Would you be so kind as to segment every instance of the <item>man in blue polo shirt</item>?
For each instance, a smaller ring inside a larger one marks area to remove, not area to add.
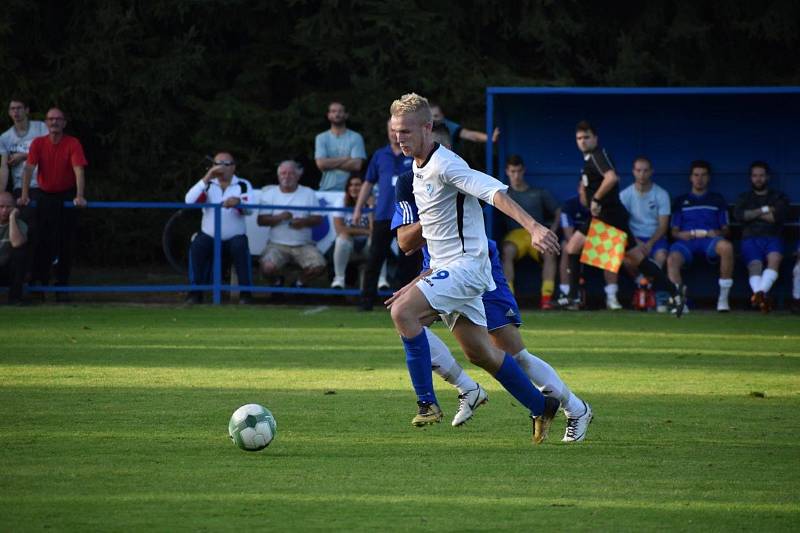
[[[710,263],[720,262],[719,284],[720,290],[717,305],[717,312],[730,312],[729,293],[733,283],[733,245],[725,237],[728,233],[728,221],[727,204],[721,195],[708,190],[711,172],[710,164],[703,160],[692,161],[690,173],[691,192],[677,197],[673,205],[672,225],[671,233],[675,241],[671,246],[667,261],[669,279],[678,286],[682,285],[681,268],[685,265],[689,265],[697,255]]]
[[[378,187],[377,201],[375,209],[370,251],[364,278],[359,309],[365,311],[372,311],[377,290],[379,274],[382,266],[389,254],[394,236],[389,224],[394,213],[395,185],[398,176],[411,170],[412,158],[403,155],[395,136],[391,132],[387,121],[387,135],[390,143],[375,152],[370,160],[361,190],[353,212],[353,218],[357,221],[376,183]],[[398,286],[402,286],[415,277],[419,270],[420,255],[407,256],[400,254],[398,261]]]

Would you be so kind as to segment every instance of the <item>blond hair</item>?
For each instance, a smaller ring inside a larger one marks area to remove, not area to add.
[[[432,116],[430,106],[427,99],[415,93],[410,93],[402,96],[393,102],[390,108],[390,115],[418,114],[424,123],[432,122]]]

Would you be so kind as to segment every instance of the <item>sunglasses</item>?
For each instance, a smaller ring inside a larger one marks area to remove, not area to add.
[[[234,166],[236,164],[232,161],[214,161],[214,165],[222,166],[226,166],[226,167],[230,166]]]

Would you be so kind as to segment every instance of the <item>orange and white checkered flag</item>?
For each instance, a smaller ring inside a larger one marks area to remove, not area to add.
[[[618,272],[624,258],[627,239],[627,234],[619,229],[596,218],[593,218],[588,231],[580,259],[580,262],[616,273]]]

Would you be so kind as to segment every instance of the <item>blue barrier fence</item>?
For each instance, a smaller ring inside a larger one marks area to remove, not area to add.
[[[222,284],[222,259],[221,216],[222,204],[198,203],[191,204],[175,202],[130,202],[108,201],[90,201],[85,208],[95,209],[124,209],[129,208],[142,209],[199,209],[210,208],[214,209],[214,251],[212,283],[203,285],[193,284],[183,284],[161,285],[153,284],[131,285],[101,285],[29,287],[28,290],[35,292],[91,293],[118,293],[212,291],[212,302],[217,305],[222,302],[222,291],[248,291],[252,292],[350,296],[358,296],[361,291],[354,289],[301,288],[249,285]],[[352,212],[352,208],[336,207],[308,207],[256,204],[239,204],[235,208],[248,209],[284,209],[294,211],[329,212]],[[71,202],[65,202],[63,207],[76,208]],[[392,292],[378,291],[378,295],[389,296]],[[365,207],[364,214],[373,210]]]

